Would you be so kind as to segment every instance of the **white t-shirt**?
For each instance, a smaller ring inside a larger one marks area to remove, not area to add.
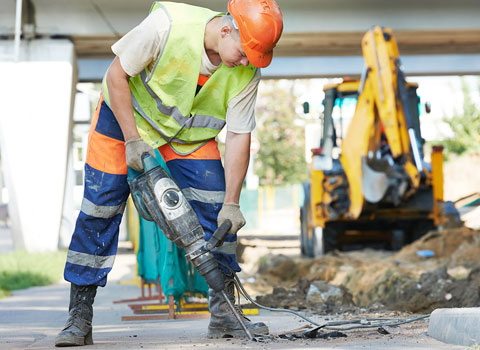
[[[136,76],[148,65],[150,72],[166,43],[170,27],[169,19],[166,13],[162,9],[158,9],[147,16],[145,20],[129,32],[112,46],[112,51],[119,58],[121,66],[129,76]],[[226,120],[227,130],[236,133],[249,133],[253,131],[255,127],[255,106],[258,87],[261,75],[260,69],[257,69],[253,78],[240,94],[235,97],[229,102],[226,115]],[[204,48],[201,63],[200,74],[210,76],[219,66],[212,65]]]

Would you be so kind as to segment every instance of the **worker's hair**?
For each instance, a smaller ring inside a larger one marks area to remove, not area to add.
[[[234,19],[231,15],[227,13],[222,19],[222,25],[227,25],[232,28],[232,32],[234,33],[236,39],[239,39],[239,34],[238,27]]]

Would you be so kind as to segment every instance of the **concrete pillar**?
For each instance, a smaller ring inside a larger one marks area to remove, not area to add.
[[[9,194],[9,209],[13,239],[15,249],[25,249],[29,251],[51,251],[57,249],[61,222],[65,187],[68,150],[71,140],[73,93],[76,82],[76,64],[73,44],[68,40],[33,40],[21,42],[19,62],[0,60],[0,75],[2,79],[0,86],[0,147],[6,186]],[[0,57],[7,57],[13,50],[13,41],[0,41]]]
[[[3,186],[4,188],[3,181],[3,177],[2,164],[1,153],[1,149],[0,152],[0,205],[4,204],[3,203]]]
[[[74,194],[75,178],[75,174],[73,166],[73,145],[71,142],[68,149],[67,166],[65,184],[63,208],[60,228],[59,237],[58,248],[68,248],[75,226],[76,218],[75,211]]]

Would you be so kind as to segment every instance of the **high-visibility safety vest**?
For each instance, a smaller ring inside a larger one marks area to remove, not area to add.
[[[213,18],[224,14],[200,7],[179,3],[155,1],[150,12],[163,9],[170,19],[170,30],[164,47],[151,72],[147,67],[139,74],[129,80],[133,107],[137,128],[142,139],[155,149],[167,143],[179,154],[188,154],[215,137],[225,125],[226,114],[228,103],[244,89],[252,79],[256,69],[253,65],[228,68],[222,64],[211,76],[196,95],[196,92],[204,46],[205,25]],[[104,77],[103,90],[105,100],[109,105],[109,95]]]

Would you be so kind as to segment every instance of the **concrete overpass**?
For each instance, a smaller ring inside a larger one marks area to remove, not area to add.
[[[71,181],[72,137],[74,94],[77,81],[97,81],[101,79],[112,58],[110,46],[147,15],[152,0],[2,0],[0,15],[0,75],[4,84],[0,84],[0,134],[1,166],[10,198],[9,205],[15,247],[31,250],[51,250],[57,247],[61,230],[71,231],[73,218],[66,211],[69,201],[65,189]],[[363,66],[360,50],[360,40],[364,32],[373,25],[391,27],[396,35],[406,73],[415,75],[480,74],[480,0],[410,0],[396,1],[374,0],[278,0],[284,14],[284,34],[278,45],[272,65],[263,71],[264,78],[285,77],[327,77],[359,74]],[[220,11],[226,11],[226,0],[185,0],[190,3]]]
[[[480,2],[476,0],[413,0],[395,1],[373,0],[277,0],[284,14],[284,33],[277,47],[273,65],[264,71],[264,77],[325,77],[360,74],[362,65],[360,41],[364,32],[373,25],[380,25],[392,28],[397,40],[407,74],[422,75],[467,74],[479,74],[480,67]],[[23,35],[28,38],[65,38],[72,41],[78,61],[80,80],[98,80],[102,76],[112,57],[110,46],[129,30],[142,21],[151,6],[152,0],[83,0],[23,0]],[[0,38],[13,38],[15,26],[15,0],[9,0],[0,14]],[[222,11],[226,10],[226,0],[189,0],[185,2]]]

